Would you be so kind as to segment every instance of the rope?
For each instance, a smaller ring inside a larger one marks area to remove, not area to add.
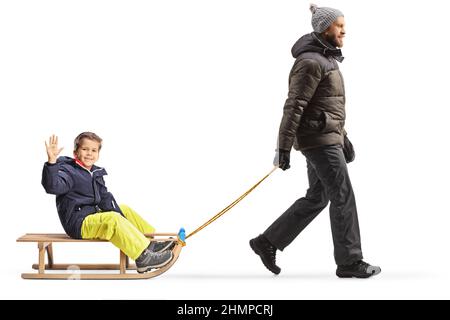
[[[247,191],[235,200],[229,205],[223,209],[213,217],[188,235],[187,234],[186,239],[190,237],[198,232],[216,220],[232,208],[237,204],[249,194],[260,184],[275,171],[278,167],[279,166],[275,166],[272,170]]]

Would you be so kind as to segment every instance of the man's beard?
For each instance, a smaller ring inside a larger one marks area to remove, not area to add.
[[[337,48],[340,46],[337,42],[336,43],[335,37],[334,35],[327,34],[329,35],[325,35],[325,39],[328,43]]]

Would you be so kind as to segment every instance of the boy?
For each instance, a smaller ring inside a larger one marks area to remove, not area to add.
[[[65,231],[70,237],[78,239],[99,239],[108,240],[136,262],[137,271],[141,273],[164,266],[172,260],[172,253],[169,249],[173,247],[174,243],[170,241],[154,242],[145,237],[143,233],[153,233],[155,229],[130,208],[124,205],[119,206],[111,193],[107,191],[103,177],[106,173],[105,169],[95,166],[102,144],[102,139],[93,132],[83,132],[74,139],[74,158],[66,157],[58,157],[63,148],[58,148],[58,136],[52,135],[49,139],[49,143],[45,142],[49,162],[44,163],[42,178],[42,184],[47,193],[56,195],[56,203],[59,217]]]

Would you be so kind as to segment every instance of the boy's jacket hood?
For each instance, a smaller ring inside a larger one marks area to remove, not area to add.
[[[77,167],[82,167],[78,164],[77,164],[74,158],[66,156],[61,156],[57,158],[57,163],[64,164],[68,164]],[[104,168],[93,165],[90,171],[92,174],[95,170],[97,172],[101,170],[101,172],[104,174],[102,175],[107,175],[107,173],[105,169]],[[87,169],[83,167],[83,168],[87,170]]]

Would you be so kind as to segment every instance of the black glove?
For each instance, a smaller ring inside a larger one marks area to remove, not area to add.
[[[348,163],[352,162],[355,158],[355,152],[352,144],[348,138],[346,134],[344,137],[344,143],[343,150],[346,162],[347,163]]]
[[[290,168],[290,151],[278,149],[277,151],[273,162],[274,166],[277,166],[284,171]]]

